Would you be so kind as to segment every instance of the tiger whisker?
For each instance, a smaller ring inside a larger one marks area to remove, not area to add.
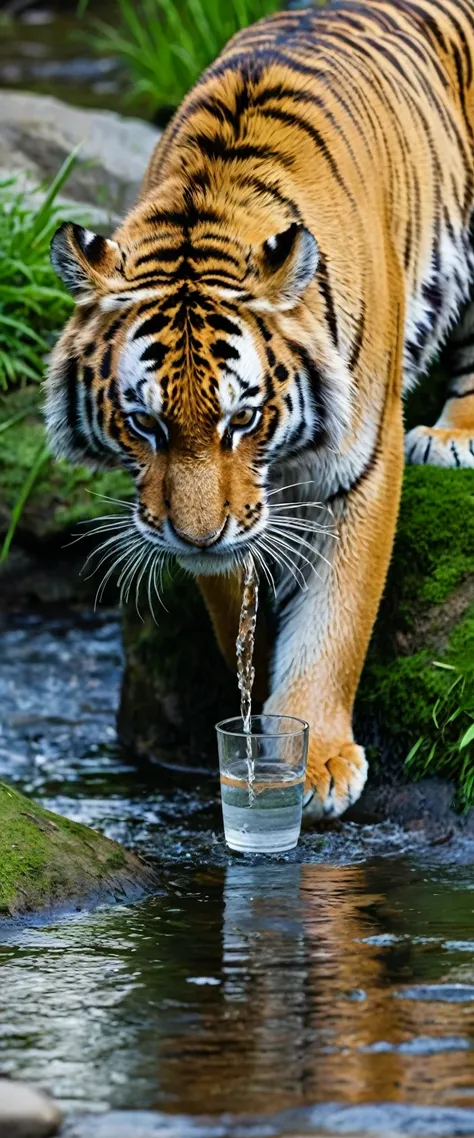
[[[107,583],[119,564],[126,558],[130,558],[132,550],[128,548],[118,556],[112,563],[112,564],[104,575],[97,590],[94,605],[94,611],[98,605],[97,604],[101,602]]]
[[[146,552],[142,545],[137,552],[136,556],[123,567],[117,582],[117,586],[120,590],[119,600],[120,604],[127,603],[129,598],[131,586],[135,576],[146,557]],[[150,561],[150,553],[147,560]]]
[[[281,568],[289,570],[292,575],[303,592],[307,591],[308,587],[306,582],[302,573],[292,560],[281,550],[276,548],[272,538],[268,537],[268,543],[260,537],[257,540],[260,547],[267,552],[269,552],[274,559]]]
[[[115,564],[119,563],[126,557],[132,554],[138,546],[130,539],[126,545],[117,545],[116,550],[112,549],[107,551],[97,565],[85,579],[88,580],[92,578],[98,571],[103,564],[116,552],[119,556]]]
[[[167,557],[166,551],[157,555],[153,568],[153,586],[158,600],[165,612],[169,612],[165,605],[160,594],[160,589],[158,588],[157,575],[158,567],[160,574],[160,582],[161,590],[163,590],[163,583],[162,572],[164,563]]]
[[[141,583],[149,565],[151,573],[154,562],[158,556],[153,550],[148,553],[148,558],[145,552],[140,559],[135,565],[129,579],[127,590],[125,597],[125,603],[128,603],[134,578],[136,575],[135,592],[135,608],[139,617],[143,622],[139,607],[139,596]],[[150,566],[150,561],[153,563]]]
[[[101,494],[93,490],[87,489],[86,492],[93,496],[97,497],[98,499],[120,505],[130,511],[133,511],[135,507],[135,502],[132,502]]]
[[[147,593],[149,606],[153,621],[156,625],[158,624],[153,606],[152,597],[152,588],[151,590],[152,581],[151,574],[148,575],[147,589]]]
[[[285,537],[289,541],[293,542],[293,544],[302,545],[309,549],[313,555],[315,555],[326,563],[331,570],[332,566],[330,562],[319,550],[314,548],[310,543],[296,534],[288,533],[284,527],[268,527],[270,532],[275,533],[281,537]],[[303,554],[298,554],[303,558]],[[312,564],[313,569],[316,568]]]
[[[299,550],[288,544],[282,536],[275,536],[275,531],[272,531],[272,539],[279,549],[283,548],[303,561],[308,565],[319,579],[320,575],[317,571],[312,561],[304,554]],[[311,552],[313,552],[310,546]]]
[[[129,531],[119,535],[114,534],[104,542],[98,545],[87,557],[81,570],[81,575],[83,574],[92,558],[104,551],[115,545],[118,548],[124,547],[124,542],[126,546],[137,537],[136,531],[131,526]],[[95,567],[90,575],[91,576],[95,573],[103,562],[110,555],[107,552]]]
[[[274,580],[273,576],[266,563],[261,551],[254,546],[254,555],[261,566],[265,577],[268,583],[272,589],[275,597],[276,597],[276,589]]]
[[[270,491],[267,491],[267,497],[271,496],[277,493],[280,493],[284,491],[302,486],[313,484],[315,480],[309,480],[305,481],[299,482],[276,488]]]
[[[279,514],[274,517],[270,516],[270,521],[273,525],[273,522],[283,523],[290,528],[317,534],[323,534],[338,540],[340,536],[332,531],[332,527],[321,526],[316,523],[302,519],[296,519],[292,517],[288,518],[284,515]]]
[[[67,548],[76,544],[80,541],[85,539],[98,533],[103,533],[111,531],[118,531],[121,529],[130,528],[130,524],[128,520],[124,520],[119,524],[114,524],[98,526],[79,535],[73,533],[73,540],[65,544],[64,548]]]
[[[80,520],[77,524],[81,526],[84,526],[101,521],[123,521],[130,525],[130,519],[118,512],[105,515],[100,515],[90,518]]]
[[[314,502],[307,502],[303,500],[299,501],[295,501],[278,503],[271,503],[268,508],[271,512],[285,508],[292,509],[299,509],[309,507],[313,507],[322,510],[327,510],[328,508],[324,503]]]

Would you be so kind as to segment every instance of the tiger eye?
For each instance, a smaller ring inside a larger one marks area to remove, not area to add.
[[[255,415],[255,409],[251,408],[243,409],[235,413],[230,420],[230,425],[236,427],[244,427],[249,425],[252,421]]]
[[[133,415],[133,421],[136,426],[146,432],[152,432],[156,430],[158,424],[156,418],[152,415],[140,412],[135,412]]]

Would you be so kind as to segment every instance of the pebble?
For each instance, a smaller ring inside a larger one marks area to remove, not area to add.
[[[62,1119],[60,1111],[52,1100],[42,1092],[24,1083],[0,1077],[0,1138],[50,1138],[58,1133]]]

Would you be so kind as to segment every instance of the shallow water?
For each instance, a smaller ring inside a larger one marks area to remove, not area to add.
[[[474,846],[460,839],[429,848],[420,834],[403,835],[396,827],[338,825],[320,835],[306,834],[296,853],[274,858],[243,858],[226,852],[222,837],[216,763],[192,775],[177,755],[164,756],[161,766],[137,767],[115,747],[114,717],[121,667],[119,628],[115,615],[76,614],[12,619],[2,628],[0,648],[0,772],[53,808],[95,825],[158,860],[161,887],[159,895],[138,904],[83,913],[40,927],[5,928],[0,938],[0,1070],[49,1088],[72,1113],[106,1110],[163,1113],[108,1116],[107,1112],[66,1132],[79,1138],[126,1138],[130,1135],[260,1135],[361,1131],[365,1133],[474,1134]],[[227,1115],[247,1118],[240,1126]]]
[[[99,58],[94,52],[87,34],[94,16],[100,16],[105,22],[116,23],[116,0],[93,0],[89,5],[89,19],[78,19],[76,0],[65,2],[42,3],[38,0],[8,0],[1,5],[0,20],[0,86],[55,96],[77,106],[117,109],[130,112],[125,96],[126,86],[125,77],[117,59],[112,57]]]

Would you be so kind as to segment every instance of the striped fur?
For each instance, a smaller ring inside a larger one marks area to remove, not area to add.
[[[361,792],[367,768],[362,750],[352,741],[351,710],[390,556],[403,468],[401,395],[417,381],[463,314],[450,342],[452,384],[444,413],[434,428],[417,427],[406,439],[411,460],[474,467],[474,310],[469,303],[474,262],[471,222],[474,205],[474,10],[471,0],[334,0],[324,9],[280,13],[237,35],[185,99],[152,157],[137,205],[109,242],[73,225],[63,226],[53,241],[53,262],[77,299],[77,308],[54,353],[46,394],[50,439],[57,454],[95,465],[125,462],[137,479],[136,529],[144,543],[163,554],[172,553],[199,577],[222,646],[232,641],[237,610],[213,575],[235,569],[250,548],[269,573],[279,570],[279,633],[275,649],[268,709],[302,715],[312,726],[309,771],[315,813],[339,814]]]

